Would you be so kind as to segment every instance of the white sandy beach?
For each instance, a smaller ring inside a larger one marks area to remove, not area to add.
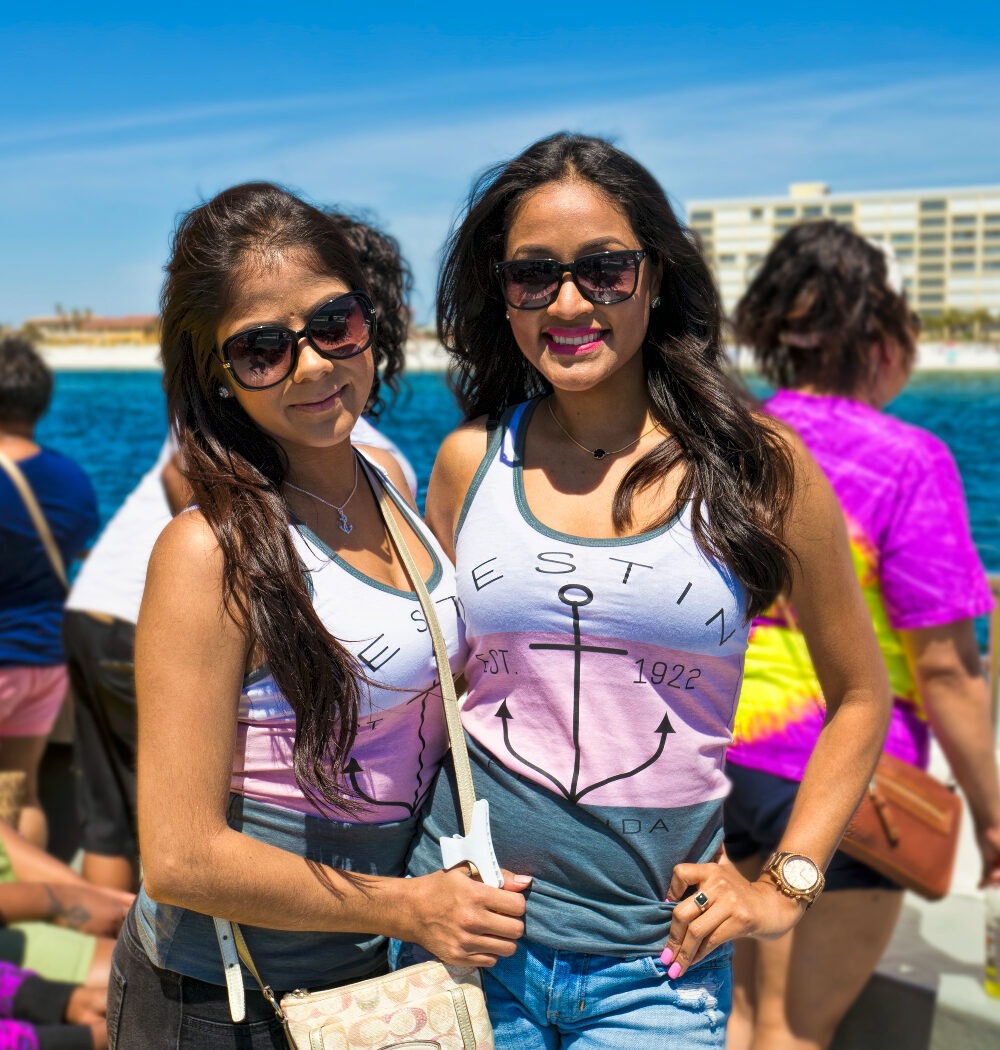
[[[39,351],[51,369],[63,371],[135,371],[160,369],[159,348],[156,344],[124,344],[111,346],[67,345],[39,345]],[[1000,370],[1000,345],[981,343],[920,343],[916,364],[917,371],[964,372],[991,372]],[[409,342],[407,350],[407,370],[414,372],[444,370],[447,366],[447,356],[435,339],[416,339]],[[750,354],[744,348],[734,350],[734,358],[739,369],[750,369]]]
[[[155,344],[81,345],[40,345],[36,348],[51,369],[63,371],[130,371],[157,370],[161,367],[159,357],[159,346]],[[434,339],[414,339],[407,346],[407,368],[412,371],[439,371],[446,367],[447,361],[445,353]]]

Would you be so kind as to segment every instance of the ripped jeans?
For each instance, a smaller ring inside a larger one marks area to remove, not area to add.
[[[732,945],[727,943],[673,982],[657,957],[647,956],[633,960],[556,950],[522,939],[512,957],[499,959],[495,966],[481,971],[498,1050],[556,1050],[566,1046],[578,1050],[643,1050],[650,1047],[677,1047],[686,1050],[723,1050],[732,994]],[[413,945],[392,945],[398,952],[397,967],[427,956]]]

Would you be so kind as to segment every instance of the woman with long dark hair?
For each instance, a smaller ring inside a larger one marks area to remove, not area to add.
[[[478,794],[489,800],[500,862],[533,875],[524,940],[486,976],[487,995],[500,1047],[722,1046],[730,998],[730,939],[740,936],[771,937],[790,929],[822,888],[822,874],[875,764],[888,712],[888,691],[834,497],[811,459],[783,429],[755,416],[733,395],[724,373],[719,304],[708,269],[655,179],[635,160],[600,139],[563,134],[543,140],[480,178],[447,250],[439,294],[440,335],[453,358],[457,391],[469,420],[443,443],[428,491],[428,519],[446,550],[454,550],[469,649],[464,712]],[[724,768],[750,620],[786,588],[794,592],[830,698],[830,714],[791,823],[766,871],[748,881],[721,855]],[[440,776],[411,866],[418,875],[434,868],[435,840],[457,828],[451,779]]]
[[[349,441],[355,422],[375,394],[375,314],[356,253],[331,217],[276,186],[249,183],[226,191],[187,214],[177,228],[162,297],[162,346],[168,407],[194,503],[165,528],[150,563],[136,637],[136,678],[139,713],[138,820],[144,883],[115,951],[109,1012],[112,1045],[149,1048],[284,1046],[281,1025],[247,973],[246,1021],[230,1021],[223,964],[211,917],[241,922],[258,970],[276,992],[336,984],[384,971],[386,937],[408,935],[449,961],[484,966],[514,949],[524,905],[520,895],[484,886],[458,871],[401,879],[419,808],[447,747],[432,648],[411,584],[385,531],[374,494],[385,488],[440,614],[453,661],[461,663],[463,647],[450,564],[401,493],[406,483],[388,452],[362,457]]]
[[[986,684],[981,671],[973,618],[991,610],[993,600],[970,533],[961,481],[949,450],[933,435],[881,411],[905,387],[913,367],[919,321],[907,301],[898,267],[886,250],[831,220],[794,226],[774,246],[736,309],[736,332],[777,392],[765,403],[768,413],[794,428],[830,480],[847,525],[855,566],[892,688],[893,706],[885,750],[900,760],[926,768],[933,729],[969,802],[982,858],[982,880],[1000,884],[1000,796]],[[871,974],[892,934],[902,906],[902,887],[838,851],[829,865],[825,895],[794,932],[768,943],[739,943],[735,954],[736,993],[729,1050],[824,1049]],[[757,617],[752,630],[728,768],[734,786],[725,813],[727,851],[743,872],[752,872],[781,837],[810,755],[827,719],[830,695],[801,622],[800,599],[794,594]]]

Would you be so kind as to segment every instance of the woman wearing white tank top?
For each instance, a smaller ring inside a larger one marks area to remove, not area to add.
[[[247,973],[246,1020],[231,1022],[223,967],[210,916],[241,923],[260,971],[276,991],[348,981],[385,970],[386,938],[408,936],[454,964],[490,966],[522,933],[524,880],[509,874],[506,890],[484,886],[461,871],[435,872],[422,879],[401,878],[427,775],[439,766],[446,750],[432,652],[411,586],[377,509],[375,486],[388,486],[418,568],[432,592],[444,586],[441,620],[455,658],[462,645],[449,566],[404,500],[407,484],[389,453],[370,451],[386,476],[361,465],[349,438],[356,421],[377,393],[375,313],[356,252],[331,217],[275,185],[249,184],[229,189],[183,216],[176,233],[162,298],[162,341],[168,410],[194,497],[191,509],[171,520],[153,550],[137,627],[138,819],[144,882],[115,950],[108,1015],[110,1045],[145,1048],[284,1047],[283,1027]]]
[[[491,800],[500,863],[533,875],[524,940],[485,977],[500,1048],[723,1046],[731,991],[728,942],[737,937],[772,938],[793,927],[822,887],[822,874],[873,771],[887,723],[889,696],[885,674],[852,566],[840,510],[820,471],[791,433],[753,413],[726,382],[719,301],[706,264],[654,178],[635,160],[599,139],[560,133],[483,175],[448,246],[439,291],[439,333],[452,358],[466,423],[445,439],[428,492],[427,516],[444,548],[458,553],[458,594],[466,615],[469,693],[464,714],[480,793]],[[828,700],[828,717],[777,856],[755,881],[743,878],[721,851],[722,764],[736,700],[749,621],[782,591],[793,596]],[[451,831],[449,780],[442,775],[426,821],[425,840]],[[414,854],[413,870],[422,873],[430,853],[424,840]],[[639,605],[614,596],[637,586],[647,587]]]

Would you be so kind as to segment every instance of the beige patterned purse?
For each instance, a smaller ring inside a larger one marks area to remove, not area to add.
[[[236,956],[244,963],[283,1022],[291,1050],[493,1050],[495,1044],[477,969],[449,966],[434,960],[359,982],[319,991],[295,990],[279,1000],[258,973],[238,924],[214,920],[225,967],[233,1021],[243,1018],[243,983]],[[432,638],[456,777],[465,837],[478,843],[469,855],[481,858],[478,868],[483,879],[493,885],[500,885],[499,869],[488,840],[488,810],[484,801],[476,803],[468,756],[448,654],[432,600],[400,532],[381,482],[373,484],[383,519],[418,596]],[[462,837],[456,836],[449,849],[455,857],[456,844]],[[486,820],[485,847],[483,825]]]
[[[338,1050],[407,1048],[417,1050],[494,1050],[493,1036],[477,970],[446,966],[438,961],[429,961],[369,980],[326,991],[287,994],[280,1004],[290,1046],[302,1050]]]

